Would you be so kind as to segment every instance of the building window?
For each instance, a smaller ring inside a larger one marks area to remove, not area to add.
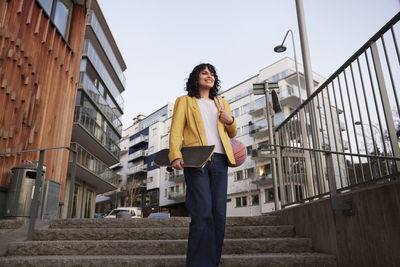
[[[246,174],[246,179],[252,179],[254,176],[254,168],[250,168],[245,170]]]
[[[241,197],[237,197],[236,200],[236,207],[246,207],[247,205],[247,197],[245,196]]]
[[[92,213],[92,209],[94,196],[94,192],[90,190],[87,190],[86,195],[85,211],[84,218],[91,218]]]
[[[242,114],[244,114],[249,113],[250,109],[250,104],[248,103],[249,104],[245,104],[242,108]]]
[[[243,175],[243,171],[237,171],[239,172],[235,172],[234,175],[234,179],[235,181],[239,181],[244,179]]]
[[[72,208],[72,218],[76,218],[78,217],[77,210],[79,199],[79,194],[80,188],[79,184],[75,184],[74,187],[73,199]]]
[[[232,113],[233,116],[236,117],[240,116],[239,108],[237,108],[233,110]]]
[[[244,127],[243,125],[242,135],[248,134],[249,132],[249,125],[245,125]]]
[[[50,19],[55,25],[58,30],[64,38],[65,40],[69,39],[70,30],[72,22],[73,4],[72,0],[38,0],[39,4],[44,10],[50,18]]]
[[[167,191],[169,190],[165,189],[164,192],[164,196],[166,199],[167,195]]]
[[[227,203],[231,202],[231,198],[228,198],[227,201]]]
[[[152,176],[147,178],[147,183],[152,183],[153,181],[153,177]]]
[[[153,136],[156,136],[157,134],[157,128],[153,128],[152,130]]]
[[[247,154],[250,155],[252,154],[252,146],[251,145],[246,147],[247,151]]]
[[[253,195],[252,198],[252,204],[253,206],[258,205],[259,205],[259,195],[257,194],[258,195]]]

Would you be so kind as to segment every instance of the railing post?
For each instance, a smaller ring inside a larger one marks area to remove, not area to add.
[[[71,173],[70,182],[70,187],[68,203],[67,218],[71,218],[72,214],[72,207],[74,188],[75,183],[76,167],[77,155],[77,151],[74,151],[69,153],[73,153],[73,160]]]
[[[312,172],[312,171],[310,152],[307,150],[304,151],[305,163],[305,168],[307,180],[308,196],[310,197],[315,195]],[[304,108],[301,108],[299,112],[300,122],[301,133],[302,139],[302,143],[304,148],[310,148],[310,147],[307,134],[306,125],[306,120]]]
[[[43,164],[45,152],[45,150],[40,150],[38,166],[37,173],[36,172],[35,186],[33,198],[31,203],[30,212],[29,226],[28,231],[28,235],[27,239],[30,241],[33,240],[34,231],[36,219],[37,219],[38,211],[39,207],[41,203],[40,202],[41,197],[40,196],[41,192],[42,182]]]
[[[347,203],[339,203],[337,200],[337,190],[335,177],[335,173],[332,154],[330,153],[325,153],[326,160],[327,166],[327,170],[329,185],[330,196],[331,202],[331,206],[334,211],[339,210],[340,210],[346,215],[350,216],[355,214],[355,208],[352,200],[348,201],[345,202]]]
[[[384,112],[387,126],[388,128],[388,132],[393,153],[393,157],[400,158],[400,150],[399,145],[397,139],[396,130],[394,126],[395,125],[390,107],[389,97],[386,89],[385,80],[382,69],[379,53],[376,42],[370,43],[374,67],[377,78],[378,85],[379,91],[381,98]],[[396,167],[398,172],[400,172],[400,161],[396,161]],[[382,145],[385,146],[385,144]]]
[[[282,147],[278,146],[276,147],[277,153],[276,152],[277,158],[277,164],[278,174],[278,178],[276,183],[273,183],[274,191],[275,208],[276,210],[281,209],[281,206],[279,202],[278,183],[279,183],[282,192],[283,183],[282,168],[281,148]],[[280,145],[279,134],[279,132],[275,132],[275,139],[277,140],[277,144]],[[281,193],[281,203],[283,203],[282,200],[283,196]]]

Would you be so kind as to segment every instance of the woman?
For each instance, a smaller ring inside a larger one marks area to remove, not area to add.
[[[189,77],[186,86],[187,95],[179,97],[175,103],[170,133],[169,146],[170,150],[169,157],[172,167],[179,170],[184,169],[184,175],[186,183],[186,206],[189,211],[191,219],[186,262],[187,266],[192,267],[199,266],[203,267],[210,266],[217,266],[220,260],[225,231],[227,187],[227,175],[228,163],[234,164],[235,162],[229,138],[235,136],[237,132],[235,120],[231,114],[229,104],[226,100],[217,98],[220,83],[214,67],[210,64],[200,64],[194,68]],[[191,146],[215,145],[214,153],[203,169],[184,167],[181,151],[182,144],[184,147]],[[219,106],[222,102],[223,109]]]

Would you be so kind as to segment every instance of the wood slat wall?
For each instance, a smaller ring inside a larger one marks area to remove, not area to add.
[[[33,0],[0,0],[0,152],[7,152],[52,147],[69,146],[71,138],[73,117],[77,88],[80,61],[86,21],[86,15],[84,7],[78,5],[74,6],[73,20],[70,32],[69,48],[38,4]],[[45,162],[47,167],[45,177],[56,181],[62,184],[62,192],[59,200],[64,200],[64,194],[69,154],[68,150],[46,151]],[[12,176],[11,167],[21,164],[23,159],[37,161],[39,153],[25,153],[9,156],[0,156],[0,187],[8,188]]]

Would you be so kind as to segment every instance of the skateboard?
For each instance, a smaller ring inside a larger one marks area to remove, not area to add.
[[[203,167],[209,159],[213,153],[215,146],[213,145],[211,146],[201,146],[183,147],[181,151],[182,153],[184,163],[184,167]],[[171,172],[173,170],[170,163],[168,156],[169,152],[169,149],[163,149],[156,153],[154,158],[154,162],[157,166],[162,167],[167,167],[167,171]]]

